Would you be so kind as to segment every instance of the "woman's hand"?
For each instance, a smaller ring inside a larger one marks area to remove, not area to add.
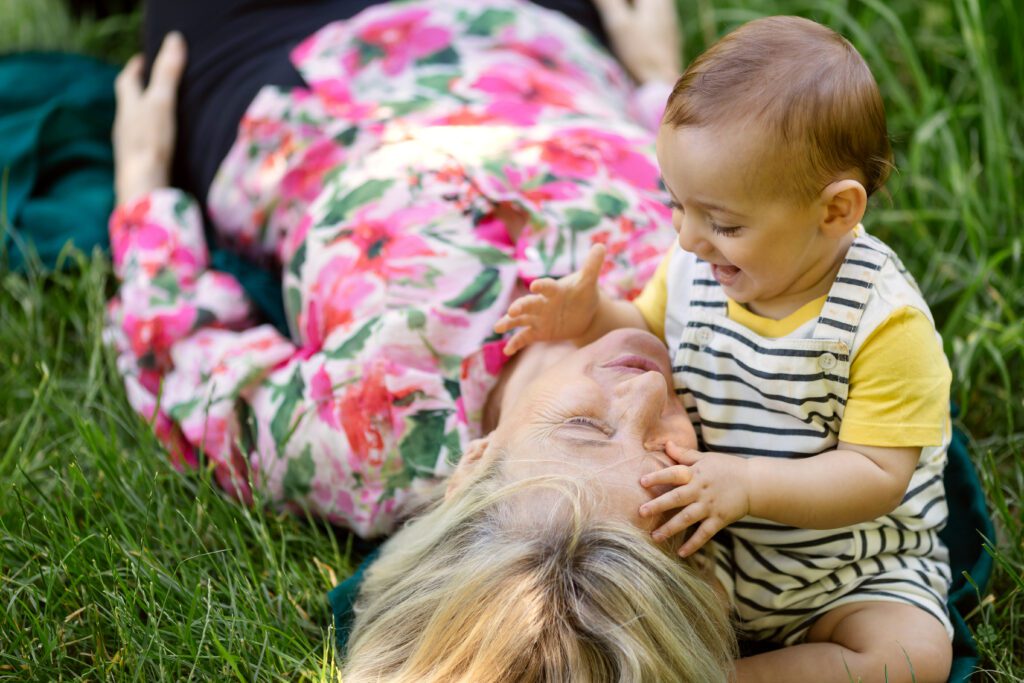
[[[678,464],[643,476],[639,482],[646,488],[669,485],[674,488],[642,506],[639,513],[644,517],[657,516],[672,509],[680,510],[652,533],[657,542],[669,538],[695,524],[700,524],[678,551],[684,557],[694,553],[723,528],[749,514],[750,506],[747,460],[736,456],[713,452],[701,453],[695,450],[683,449],[670,441],[665,444],[665,453]]]
[[[186,48],[184,40],[179,33],[171,32],[164,40],[154,62],[148,86],[142,87],[143,56],[137,54],[130,59],[115,81],[116,113],[113,130],[116,199],[119,205],[151,190],[168,186],[176,132],[175,112],[178,85],[186,63]]]
[[[641,84],[654,79],[672,83],[682,74],[682,41],[673,0],[594,0],[614,51],[620,61]]]
[[[521,297],[511,304],[506,314],[494,326],[494,332],[502,333],[517,327],[522,328],[512,336],[505,346],[505,353],[510,356],[534,341],[550,341],[580,338],[586,333],[597,313],[600,300],[598,281],[605,254],[605,245],[595,244],[590,250],[583,266],[580,270],[560,279],[542,278],[535,280],[530,287],[531,294]]]

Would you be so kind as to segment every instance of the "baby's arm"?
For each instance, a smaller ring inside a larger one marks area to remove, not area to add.
[[[505,353],[510,356],[535,341],[575,340],[582,345],[595,341],[608,332],[624,327],[649,329],[642,314],[631,302],[615,299],[600,290],[598,280],[605,254],[605,246],[596,243],[589,252],[582,269],[561,279],[543,278],[534,281],[530,288],[531,293],[518,299],[511,304],[507,313],[494,326],[495,332],[502,333],[515,328],[520,328],[509,340],[505,347]]]
[[[756,457],[747,458],[715,452],[702,453],[692,450],[682,450],[669,441],[664,451],[679,464],[644,476],[640,483],[646,487],[670,485],[676,487],[639,508],[642,516],[653,516],[677,509],[676,513],[653,533],[656,539],[668,538],[695,524],[700,524],[680,550],[681,555],[688,555],[697,550],[721,529],[743,517],[749,515],[801,528],[825,529],[842,527],[874,519],[890,512],[900,504],[920,455],[920,447],[892,448],[872,447],[839,442],[837,449],[811,457],[799,459]]]

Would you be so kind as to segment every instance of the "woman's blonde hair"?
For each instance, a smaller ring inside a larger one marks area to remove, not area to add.
[[[591,497],[580,483],[556,476],[504,484],[499,457],[450,499],[441,502],[393,536],[367,574],[357,606],[343,678],[348,683],[375,681],[416,683],[609,682],[728,681],[736,645],[723,602],[692,566],[682,562],[667,548],[655,547],[644,533],[627,524],[598,519]]]

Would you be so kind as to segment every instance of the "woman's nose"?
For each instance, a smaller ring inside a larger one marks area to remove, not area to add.
[[[664,408],[667,397],[667,391],[666,380],[660,372],[649,371],[638,375],[618,384],[613,391],[613,397],[619,404],[622,418],[637,423],[637,429],[645,429],[651,423],[659,418]]]

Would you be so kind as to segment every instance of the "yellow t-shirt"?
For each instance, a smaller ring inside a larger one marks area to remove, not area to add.
[[[846,443],[884,447],[917,447],[941,445],[947,429],[951,372],[932,325],[924,313],[910,306],[896,309],[862,343],[851,365],[848,396],[838,438]],[[776,320],[759,316],[730,299],[727,308],[729,318],[764,337],[780,337],[791,333],[810,320],[820,315],[826,295],[806,304],[785,318]],[[634,301],[651,331],[664,340],[664,325],[667,302],[667,274],[669,258],[665,257],[642,292]]]

